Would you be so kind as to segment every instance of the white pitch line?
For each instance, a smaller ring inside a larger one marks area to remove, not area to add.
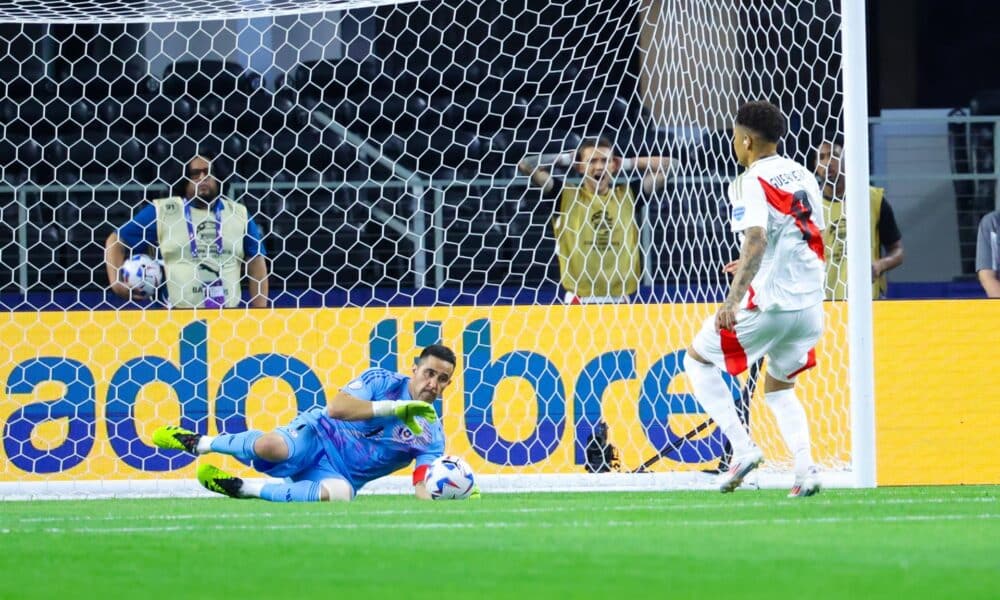
[[[17,523],[41,523],[139,521],[227,520],[293,517],[300,518],[327,518],[341,514],[356,516],[395,516],[428,515],[427,510],[401,509],[369,510],[352,510],[348,508],[342,513],[332,513],[328,510],[320,512],[290,512],[179,514],[83,516],[26,517],[17,519]],[[736,509],[773,507],[782,499],[704,503],[685,503],[671,498],[669,502],[610,506],[588,508],[589,512],[675,511],[682,510],[711,510],[722,511]],[[807,500],[794,500],[795,503],[833,507],[842,506],[918,505],[927,504],[992,504],[998,502],[996,497],[969,497],[961,498],[891,499],[868,500],[864,499],[850,500],[812,498]],[[543,507],[499,508],[490,510],[490,514],[534,514],[576,512],[580,509],[575,506],[559,507]]]
[[[86,522],[127,521],[135,520],[156,521],[191,520],[204,519],[217,519],[222,520],[248,518],[265,518],[289,516],[293,513],[266,513],[220,513],[216,514],[208,513],[195,514],[137,515],[78,516],[25,517],[17,520],[21,523],[48,523],[71,522]],[[306,516],[320,516],[320,513],[306,513]]]
[[[25,534],[122,534],[178,532],[259,531],[318,530],[419,530],[536,528],[541,529],[610,527],[650,527],[650,521],[611,520],[607,521],[530,522],[518,521],[496,521],[457,523],[453,521],[443,522],[388,523],[348,523],[238,524],[153,526],[149,527],[87,527],[65,528],[49,527],[38,529],[0,529],[0,535]],[[665,521],[664,524],[675,527],[731,527],[751,525],[794,525],[860,523],[904,523],[945,521],[992,520],[1000,519],[1000,514],[986,513],[980,514],[911,515],[858,517],[824,517],[813,519],[779,518],[749,519],[730,519]]]

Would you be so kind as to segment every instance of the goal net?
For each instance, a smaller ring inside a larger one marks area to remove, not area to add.
[[[449,453],[464,456],[479,474],[485,489],[655,489],[709,486],[727,443],[694,400],[682,369],[683,350],[729,286],[721,267],[739,250],[728,228],[726,185],[737,173],[729,136],[737,105],[752,98],[775,101],[790,118],[782,152],[810,166],[814,147],[842,131],[840,2],[633,0],[490,0],[293,2],[259,0],[5,3],[0,9],[0,161],[0,293],[3,348],[0,352],[0,498],[67,494],[186,493],[194,491],[195,458],[153,446],[152,430],[174,423],[205,433],[271,430],[309,407],[323,404],[357,373],[373,365],[407,373],[421,346],[442,342],[459,355],[455,382],[439,402]],[[185,308],[161,293],[157,301],[126,301],[108,290],[105,242],[155,200],[173,196],[193,156],[212,156],[211,173],[259,228],[269,283],[269,307],[248,309],[248,274],[238,308]],[[846,304],[830,301],[817,367],[799,377],[817,460],[833,484],[852,484],[851,415],[848,392]],[[614,266],[574,275],[561,244],[570,217],[562,198],[588,174],[583,151],[598,136],[614,146],[603,173],[619,204],[581,217],[599,244],[616,248]],[[745,415],[749,429],[766,454],[759,485],[790,485],[791,461],[760,390]],[[568,279],[580,297],[628,296],[626,303],[565,304]],[[734,401],[745,406],[754,384],[744,376],[729,379]],[[251,478],[255,473],[234,459],[217,455],[199,458]],[[403,471],[370,489],[409,489]],[[537,187],[543,170],[557,181],[558,196]]]

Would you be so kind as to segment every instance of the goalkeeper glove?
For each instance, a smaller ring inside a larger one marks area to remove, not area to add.
[[[421,417],[432,423],[437,420],[437,415],[432,405],[424,402],[415,400],[403,401],[390,401],[384,400],[372,402],[373,416],[378,417],[394,415],[401,420],[414,435],[420,435],[423,430],[416,418]]]

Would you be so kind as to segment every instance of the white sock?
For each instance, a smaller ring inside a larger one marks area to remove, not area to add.
[[[793,455],[796,474],[803,474],[814,464],[811,452],[811,443],[807,418],[803,407],[795,393],[794,388],[766,393],[765,398],[776,419],[780,431],[789,449]]]
[[[196,451],[198,455],[205,454],[211,452],[211,444],[217,436],[203,435],[199,438],[196,448]]]
[[[734,455],[739,456],[751,451],[755,446],[739,418],[731,393],[718,368],[695,360],[686,354],[684,360],[684,367],[696,398],[708,414],[713,419],[730,441],[733,447]]]
[[[240,490],[241,495],[247,497],[255,497],[259,498],[263,487],[265,484],[265,480],[257,480],[253,481],[244,479]]]

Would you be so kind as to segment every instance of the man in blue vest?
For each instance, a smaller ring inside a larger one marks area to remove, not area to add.
[[[111,291],[124,298],[146,300],[142,294],[128,287],[118,273],[129,254],[158,252],[164,263],[168,305],[181,308],[218,308],[239,306],[241,299],[241,284],[245,271],[249,294],[249,307],[267,307],[268,289],[268,272],[260,229],[249,216],[246,207],[221,195],[221,184],[213,172],[211,157],[199,154],[187,163],[185,172],[170,197],[154,200],[119,229],[107,237],[105,259]]]

